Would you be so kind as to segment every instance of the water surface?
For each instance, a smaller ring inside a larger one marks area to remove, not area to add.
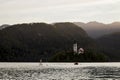
[[[42,65],[38,63],[0,63],[0,80],[120,80],[120,63],[79,63],[79,65],[75,65],[72,63],[42,63]]]

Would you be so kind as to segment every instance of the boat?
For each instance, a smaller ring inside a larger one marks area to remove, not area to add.
[[[78,65],[78,62],[75,62],[74,65]]]

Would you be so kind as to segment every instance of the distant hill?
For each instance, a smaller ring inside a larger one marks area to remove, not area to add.
[[[105,52],[103,53],[106,53],[106,55],[108,55],[110,57],[111,61],[120,61],[120,32],[116,32],[111,34],[105,35],[97,39],[98,43],[101,45],[101,49]]]
[[[120,22],[116,22],[109,24],[105,24],[94,21],[92,22],[85,23],[79,22],[75,22],[73,23],[81,27],[87,32],[90,37],[94,38],[98,38],[104,35],[113,33],[114,32],[119,32],[120,30]]]
[[[63,51],[65,52],[72,51],[72,47],[74,42],[77,42],[79,46],[80,47],[84,47],[82,48],[86,49],[90,48],[95,49],[96,47],[94,40],[89,37],[88,36],[88,35],[83,29],[72,23],[57,23],[50,25],[52,24],[40,23],[31,23],[29,24],[20,24],[12,25],[9,27],[5,28],[0,31],[0,61],[38,61],[42,58],[43,60],[48,59],[53,55],[57,53],[57,52],[61,52]]]

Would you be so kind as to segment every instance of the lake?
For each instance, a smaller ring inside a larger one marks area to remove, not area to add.
[[[74,65],[74,63],[41,63],[43,64],[37,63],[0,63],[0,80],[120,80],[120,63],[79,63],[78,65]]]

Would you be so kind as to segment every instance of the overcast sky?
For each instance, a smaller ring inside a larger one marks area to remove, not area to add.
[[[120,21],[120,0],[0,0],[0,24],[14,24],[21,23],[38,22],[45,22],[49,23],[56,22],[82,22],[97,21],[106,23],[110,23],[116,21]]]

